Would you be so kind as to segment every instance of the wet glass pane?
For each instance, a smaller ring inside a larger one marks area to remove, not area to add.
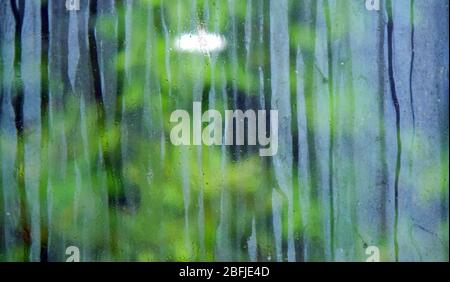
[[[114,1],[60,0],[0,0],[0,261],[378,261],[448,261],[448,192],[449,184],[448,79],[449,63],[448,0],[373,0],[349,1],[327,0],[143,0]]]

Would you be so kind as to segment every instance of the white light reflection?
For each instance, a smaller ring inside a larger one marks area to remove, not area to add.
[[[226,39],[222,35],[215,33],[209,33],[202,29],[198,29],[197,33],[191,33],[183,34],[175,39],[175,49],[185,52],[207,53],[214,52],[219,52],[223,50],[226,46]]]

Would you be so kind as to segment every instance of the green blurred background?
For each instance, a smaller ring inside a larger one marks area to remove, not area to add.
[[[188,0],[80,1],[80,10],[66,10],[65,1],[0,0],[0,261],[66,261],[68,246],[79,247],[81,261],[365,261],[371,254],[365,252],[368,246],[379,247],[381,261],[448,261],[448,1],[400,0],[380,1],[380,10],[367,10],[365,1],[309,0]],[[222,113],[226,109],[279,110],[279,149],[275,157],[259,157],[258,146],[175,146],[170,143],[170,114],[177,109],[192,111],[192,101],[202,102],[203,110],[215,109]],[[197,34],[199,30],[220,34],[227,42],[225,50],[206,52],[183,52],[174,47],[176,38],[183,34]]]

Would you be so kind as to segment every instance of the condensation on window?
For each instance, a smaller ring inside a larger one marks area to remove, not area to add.
[[[448,261],[448,168],[448,80],[449,62],[448,1],[400,0],[363,1],[313,0],[175,0],[79,1],[79,6],[63,1],[1,0],[0,15],[0,261],[402,261]],[[170,117],[177,109],[187,113],[188,122],[181,128],[188,144],[173,144],[171,134],[178,122]],[[202,143],[209,118],[201,115],[211,109],[221,134],[209,144]],[[238,130],[239,118],[226,123],[226,110],[245,112],[242,133]],[[277,145],[268,155],[260,154],[266,140],[276,141]],[[254,124],[263,124],[255,131],[250,130],[251,113],[255,113]],[[240,133],[243,141],[226,143],[225,139],[236,140]]]

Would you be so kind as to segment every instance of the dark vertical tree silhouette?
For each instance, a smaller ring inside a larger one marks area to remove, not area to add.
[[[24,104],[24,91],[23,86],[21,57],[22,53],[22,31],[24,19],[25,1],[23,0],[11,0],[10,2],[15,24],[14,51],[14,79],[13,83],[15,92],[12,101],[12,106],[14,110],[15,118],[15,124],[17,136],[16,143],[17,147],[16,158],[16,164],[15,164],[17,184],[19,194],[20,206],[20,214],[21,234],[23,242],[24,254],[23,252],[24,261],[29,259],[30,236],[29,219],[25,186],[25,130],[23,106]]]
[[[116,104],[115,102],[116,107],[114,120],[114,124],[118,127],[118,132],[120,133],[120,129],[122,120],[123,110],[123,101],[125,78],[124,65],[116,65],[117,73],[117,81]],[[118,19],[117,22],[117,53],[120,54],[125,50],[125,9],[123,1],[116,1],[116,11]],[[121,134],[118,135],[117,145],[116,152],[116,158],[114,159],[114,163],[118,179],[118,185],[121,186],[123,185],[122,181],[121,154],[122,149]]]
[[[329,119],[329,130],[330,138],[329,136],[328,161],[328,176],[329,210],[328,219],[330,223],[330,242],[331,259],[334,260],[334,252],[335,246],[334,242],[335,232],[334,221],[335,223],[334,214],[334,145],[336,133],[335,118],[334,86],[334,59],[332,47],[332,28],[330,14],[330,8],[329,1],[325,0],[323,5],[327,34],[328,76],[327,81],[328,85],[329,105],[328,104],[330,118]]]
[[[49,34],[49,25],[48,2],[47,0],[42,0],[40,9],[41,23],[41,105],[41,165],[39,189],[40,207],[40,217],[41,221],[40,225],[41,229],[41,252],[40,257],[41,261],[48,261],[48,213],[47,201],[48,173],[48,153],[49,131],[49,96],[48,73]]]
[[[0,128],[1,128],[3,117],[3,103],[5,92],[4,94],[3,69],[3,46],[0,42]],[[5,225],[4,218],[0,216],[0,250],[3,251],[5,250],[4,238],[5,230],[6,230]],[[0,165],[0,206],[1,212],[4,212],[4,198],[3,193],[4,195],[3,180],[3,169]],[[5,5],[0,5],[0,17],[3,17],[5,12]],[[2,138],[0,138],[0,161],[2,158]],[[0,37],[4,30],[2,25],[0,25]]]
[[[102,149],[103,160],[107,176],[108,194],[108,203],[112,204],[117,202],[118,192],[118,188],[121,184],[118,178],[118,172],[114,162],[116,158],[113,154],[118,152],[120,156],[120,151],[113,151],[106,136],[108,129],[106,125],[106,112],[104,102],[99,63],[97,49],[97,44],[95,32],[97,17],[97,1],[90,1],[89,8],[88,33],[89,53],[92,74],[93,90],[97,111],[97,120],[99,131],[100,142]],[[109,241],[111,251],[114,255],[117,251],[117,242],[118,238],[117,229],[117,215],[113,204],[109,209],[109,226],[110,236]]]
[[[304,23],[308,28],[304,38],[301,38],[301,42],[302,53],[304,56],[304,94],[307,131],[307,149],[309,153],[309,159],[308,168],[311,179],[311,190],[310,199],[311,203],[315,203],[319,204],[319,190],[320,168],[317,161],[316,137],[317,133],[315,132],[316,114],[315,108],[316,98],[314,94],[314,84],[315,78],[314,74],[315,66],[315,57],[314,55],[316,43],[316,29],[317,7],[318,5],[316,1],[305,1],[302,6],[302,12],[304,16]],[[317,238],[311,238],[312,240],[306,244],[317,243],[316,247],[311,250],[311,259],[318,259],[323,257],[324,249]],[[322,221],[317,215],[311,214],[309,221],[314,222],[319,225]],[[308,46],[308,42],[312,42],[311,46],[303,49],[302,46]]]
[[[116,108],[115,110],[114,123],[115,130],[118,132],[116,141],[117,145],[114,151],[113,166],[116,183],[116,187],[114,192],[115,202],[117,205],[119,201],[118,197],[124,197],[124,187],[122,171],[122,142],[121,129],[123,116],[123,112],[125,79],[125,65],[116,65],[117,76]],[[117,54],[121,54],[125,49],[125,9],[123,1],[116,1],[117,25]]]

